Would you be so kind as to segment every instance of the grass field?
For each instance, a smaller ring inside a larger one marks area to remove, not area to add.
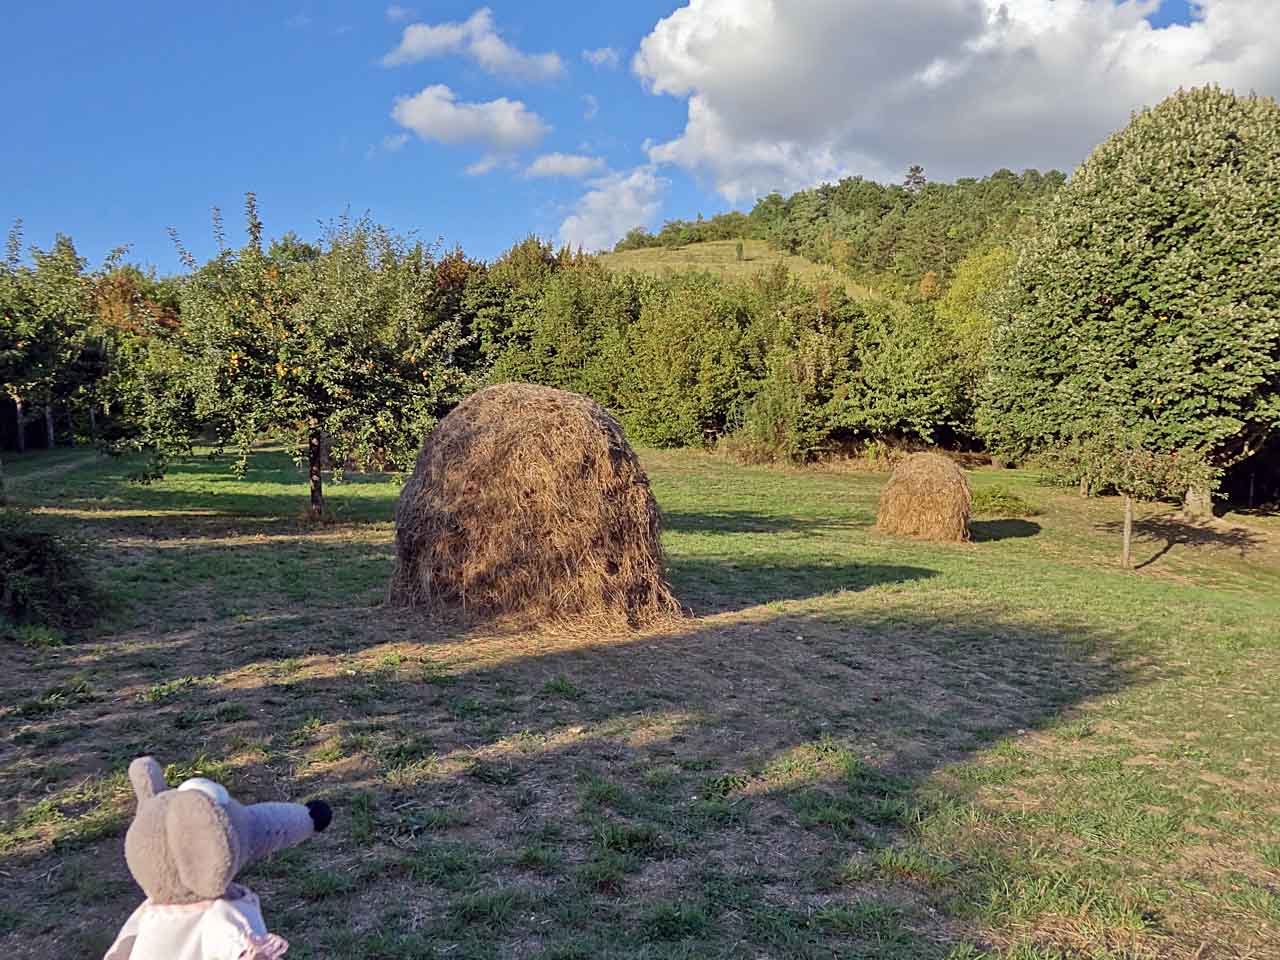
[[[748,278],[779,263],[784,264],[792,274],[805,280],[827,279],[844,285],[851,296],[861,299],[875,295],[871,290],[839,275],[835,270],[800,256],[783,254],[770,248],[766,241],[744,240],[744,259],[739,261],[736,255],[737,240],[698,243],[679,248],[648,248],[600,255],[600,259],[607,268],[618,272],[631,271],[658,276],[694,271],[704,271],[731,278]]]
[[[226,461],[191,458],[150,488],[124,482],[125,465],[70,452],[6,460],[17,498],[98,542],[97,569],[117,603],[96,635],[66,646],[38,633],[5,648],[0,720],[0,943],[7,958],[98,957],[140,898],[123,864],[121,839],[133,808],[123,771],[142,752],[172,764],[170,783],[196,772],[222,780],[243,800],[328,798],[336,810],[331,831],[250,871],[270,926],[293,942],[288,958],[854,957],[895,959],[1280,958],[1280,550],[1274,525],[1235,516],[1208,529],[1186,529],[1157,507],[1142,511],[1135,573],[1116,569],[1118,506],[1043,487],[1021,472],[974,472],[974,488],[1006,487],[1039,509],[1033,517],[980,519],[970,545],[934,546],[885,540],[870,528],[883,475],[748,469],[701,453],[643,452],[665,518],[671,580],[696,615],[679,627],[639,635],[497,631],[428,623],[378,607],[390,565],[395,484],[366,477],[330,489],[337,523],[306,527],[304,480],[280,453],[257,454],[244,482],[230,477]]]

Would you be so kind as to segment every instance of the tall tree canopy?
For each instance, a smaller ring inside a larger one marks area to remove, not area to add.
[[[435,308],[439,285],[435,260],[420,244],[409,245],[370,223],[344,223],[332,229],[319,249],[279,243],[265,254],[260,244],[261,228],[250,196],[248,246],[237,252],[227,251],[181,282],[181,350],[198,420],[212,429],[221,443],[235,446],[244,460],[252,444],[265,434],[289,438],[299,459],[310,464],[312,515],[324,510],[321,473],[326,450],[339,465],[348,458],[406,468],[435,418],[462,395],[467,375],[452,361],[464,341],[457,318]]]
[[[1073,438],[1089,438],[1117,418],[1140,433],[1153,450],[1195,449],[1220,468],[1251,454],[1266,436],[1280,428],[1280,191],[1280,106],[1273,99],[1204,88],[1179,92],[1156,107],[1136,114],[1128,127],[1101,144],[1056,197],[1034,236],[1024,239],[993,330],[991,365],[984,385],[979,427],[995,450],[1020,455]]]

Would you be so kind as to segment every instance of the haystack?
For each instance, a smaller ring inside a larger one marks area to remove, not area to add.
[[[935,453],[918,453],[905,458],[896,466],[880,498],[876,527],[880,532],[932,541],[966,541],[969,537],[969,522],[971,507],[971,494],[967,480],[961,468],[948,457]]]
[[[666,582],[659,538],[659,514],[645,474],[618,421],[595,402],[577,394],[514,382],[490,387],[473,395],[443,419],[425,441],[412,477],[402,491],[396,515],[396,565],[388,591],[388,603],[436,612],[456,610],[479,616],[558,620],[601,617],[637,625],[678,614],[679,606]]]

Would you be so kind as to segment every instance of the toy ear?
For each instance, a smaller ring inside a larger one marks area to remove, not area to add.
[[[129,766],[129,777],[137,799],[141,803],[166,790],[167,786],[161,767],[154,758],[148,756],[135,759]]]
[[[165,831],[168,854],[185,888],[206,899],[214,899],[224,894],[234,877],[236,866],[236,855],[232,824],[225,810],[200,791],[176,791],[167,806],[165,817]]]

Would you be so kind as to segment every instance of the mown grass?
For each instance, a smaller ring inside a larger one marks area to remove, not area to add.
[[[600,260],[607,269],[617,272],[636,272],[660,277],[687,272],[709,272],[728,279],[747,279],[781,264],[795,276],[808,281],[822,280],[844,286],[852,297],[863,299],[875,296],[874,292],[842,275],[832,268],[797,255],[784,254],[773,249],[764,241],[752,240],[743,241],[743,260],[737,260],[737,240],[700,242],[677,248],[648,248],[600,255]]]
[[[221,780],[244,800],[328,797],[337,813],[329,834],[251,869],[269,924],[293,942],[290,957],[606,957],[1155,958],[1280,957],[1280,637],[1280,555],[1266,525],[1244,517],[1188,529],[1161,507],[1143,508],[1134,574],[1117,569],[1116,503],[1082,499],[1016,471],[977,471],[970,481],[992,506],[970,544],[942,546],[890,541],[870,527],[883,476],[745,468],[700,453],[643,453],[664,513],[671,579],[695,616],[673,629],[635,635],[499,630],[429,623],[378,606],[390,565],[395,482],[361,477],[328,490],[336,522],[314,527],[302,520],[306,484],[282,454],[264,451],[238,481],[222,459],[190,458],[149,488],[124,482],[129,465],[65,452],[20,459],[14,496],[100,543],[95,570],[119,601],[90,636],[7,647],[0,724],[0,941],[13,957],[99,956],[140,896],[128,881],[119,846],[133,806],[123,771],[132,757],[150,751],[170,766],[170,783],[198,773]]]

